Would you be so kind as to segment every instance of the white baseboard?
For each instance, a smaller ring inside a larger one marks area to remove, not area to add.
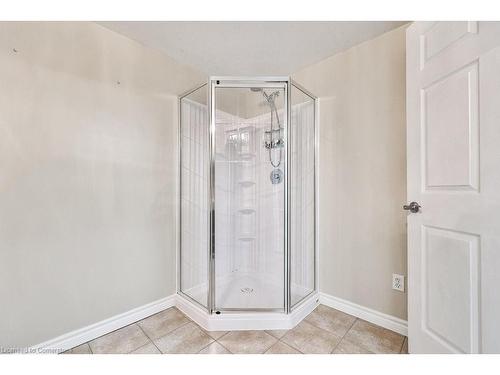
[[[248,329],[290,329],[299,322],[317,306],[317,296],[313,296],[306,301],[289,316],[281,314],[243,314],[232,314],[223,319],[211,318],[201,309],[184,300],[181,296],[175,294],[164,298],[88,326],[65,334],[32,347],[29,352],[61,352],[72,348],[157,313],[168,308],[175,306],[199,323],[204,328],[209,330]],[[408,331],[406,321],[390,315],[323,293],[319,293],[319,303],[331,307],[406,336]]]
[[[37,352],[42,353],[50,350],[50,352],[62,352],[77,346],[113,331],[138,321],[171,307],[175,306],[176,294],[172,295],[117,315],[88,326],[65,334],[32,347],[30,352]]]
[[[320,293],[320,303],[329,307],[331,307],[369,322],[380,326],[398,333],[407,337],[408,333],[407,321],[360,305],[350,302],[346,300],[323,293]]]
[[[207,330],[209,329],[206,317],[208,312],[197,305],[190,301],[189,301],[181,295],[177,293],[176,298],[176,307],[189,318],[194,321],[204,329]]]

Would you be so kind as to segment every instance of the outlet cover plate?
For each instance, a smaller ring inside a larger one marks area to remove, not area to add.
[[[392,277],[392,289],[403,292],[405,291],[405,276],[403,275],[397,274],[393,274]]]

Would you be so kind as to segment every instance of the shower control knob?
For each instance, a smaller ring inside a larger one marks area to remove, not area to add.
[[[271,172],[270,177],[271,182],[273,185],[281,183],[281,182],[283,179],[283,173],[280,169],[276,168]]]
[[[410,213],[415,213],[419,212],[419,211],[421,207],[418,203],[413,201],[408,205],[403,205],[403,209],[412,212]]]
[[[275,143],[276,147],[280,147],[284,146],[284,140],[280,138],[281,139],[278,139]]]

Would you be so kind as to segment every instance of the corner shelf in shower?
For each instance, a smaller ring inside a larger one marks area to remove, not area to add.
[[[255,240],[255,237],[250,235],[245,235],[238,238],[238,239],[243,242],[251,242]]]
[[[220,153],[216,153],[215,160],[216,162],[221,163],[232,163],[239,164],[237,163],[246,164],[250,162],[255,158],[255,154],[244,154],[240,154],[238,159],[228,159],[224,154]]]
[[[216,158],[215,162],[223,164],[237,164],[248,165],[249,161],[250,160],[217,160]]]
[[[247,215],[255,213],[257,211],[253,208],[242,208],[237,211],[241,213],[242,214]]]
[[[239,156],[240,161],[249,161],[255,158],[256,156],[256,154],[254,153],[240,153]]]
[[[249,187],[256,185],[255,181],[249,180],[241,180],[243,181],[239,181],[238,184],[239,185],[242,187],[246,188]]]

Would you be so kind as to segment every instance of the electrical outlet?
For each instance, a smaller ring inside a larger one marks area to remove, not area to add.
[[[402,275],[397,274],[393,274],[392,277],[392,289],[397,290],[403,292],[405,291],[405,287],[404,282],[405,284],[405,277]]]

